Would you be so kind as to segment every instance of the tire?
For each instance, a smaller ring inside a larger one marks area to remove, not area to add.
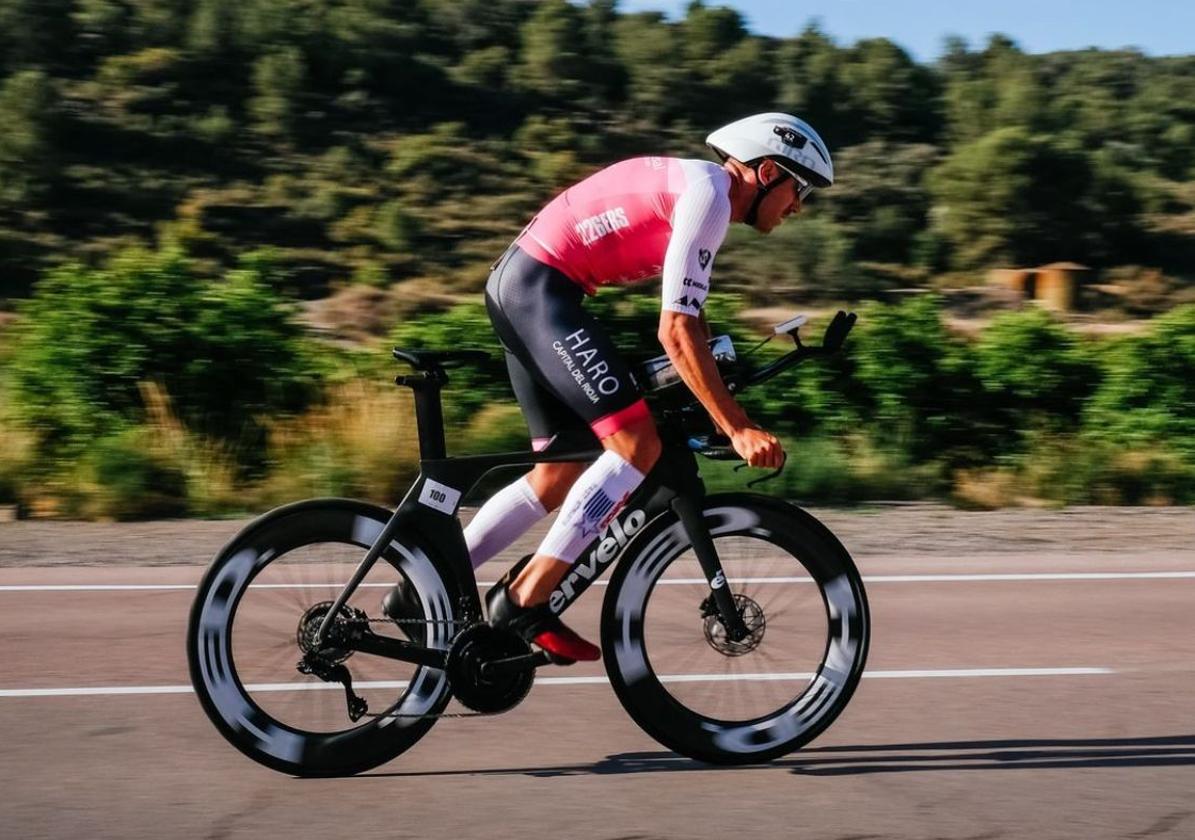
[[[357,693],[367,694],[373,714],[353,723],[348,716],[343,687],[295,672],[302,653],[296,631],[313,604],[333,601],[392,513],[357,500],[317,499],[277,508],[254,521],[221,550],[202,579],[188,620],[187,649],[191,680],[204,711],[227,740],[248,757],[272,769],[300,776],[337,776],[358,773],[385,763],[411,747],[430,729],[451,695],[444,671],[345,651]],[[457,595],[441,575],[430,552],[397,537],[387,549],[348,604],[373,617],[380,616],[379,598],[402,574],[418,593],[425,615],[436,620],[453,619]],[[427,624],[431,647],[448,649],[452,623]],[[387,681],[362,681],[362,670],[386,668]],[[414,671],[404,679],[392,679],[400,669]],[[397,627],[371,624],[371,628],[397,632]],[[320,573],[327,575],[326,583],[311,582]]]
[[[602,644],[607,672],[620,702],[639,726],[664,746],[691,758],[716,765],[765,762],[800,748],[826,729],[847,705],[863,672],[868,648],[869,614],[862,581],[847,551],[826,527],[800,508],[767,496],[735,493],[710,496],[704,500],[704,514],[732,591],[742,607],[754,604],[757,640],[735,645],[718,636],[721,625],[716,616],[702,619],[702,603],[710,591],[679,520],[671,511],[656,518],[631,540],[613,576],[603,604]],[[743,564],[771,563],[778,573],[764,576],[743,575]],[[782,597],[801,606],[776,609],[775,602]]]

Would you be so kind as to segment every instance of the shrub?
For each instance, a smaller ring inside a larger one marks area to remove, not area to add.
[[[159,457],[151,446],[143,429],[129,428],[100,439],[91,446],[84,459],[84,486],[90,485],[94,488],[83,512],[95,517],[123,520],[177,516],[186,512],[186,477],[176,465]]]
[[[980,390],[966,346],[947,332],[941,317],[939,300],[932,296],[921,296],[895,306],[869,305],[862,309],[859,324],[844,348],[845,358],[834,363],[845,366],[850,373],[841,386],[854,411],[882,448],[905,452],[915,464],[938,458],[951,463],[965,463],[984,458],[991,448],[990,421],[984,420]]]
[[[88,442],[111,435],[145,417],[139,384],[157,380],[173,398],[183,424],[200,433],[252,445],[259,441],[262,416],[303,406],[319,378],[290,308],[270,288],[268,261],[250,256],[220,282],[207,282],[192,271],[183,253],[169,249],[155,253],[130,249],[97,270],[74,264],[51,272],[21,308],[11,363],[12,393],[17,411],[37,436],[39,452],[69,458]]]
[[[1033,308],[997,317],[983,333],[975,346],[976,372],[985,391],[990,410],[996,414],[1010,439],[1021,437],[1031,429],[1044,428],[1062,431],[1074,429],[1085,401],[1098,385],[1098,369],[1087,359],[1074,335],[1043,310]]]
[[[1195,304],[1178,308],[1155,320],[1147,334],[1121,339],[1104,354],[1105,376],[1084,415],[1084,430],[1089,437],[1132,446],[1161,445],[1195,462]]]

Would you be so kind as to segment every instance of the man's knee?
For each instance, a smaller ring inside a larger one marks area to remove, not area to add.
[[[617,453],[641,473],[646,475],[659,459],[662,451],[662,444],[652,419],[649,417],[644,420],[633,424],[603,439],[602,443],[605,448]]]
[[[587,463],[562,462],[560,463],[541,463],[536,465],[528,475],[530,485],[546,511],[550,512],[558,508],[576,480],[587,467]]]

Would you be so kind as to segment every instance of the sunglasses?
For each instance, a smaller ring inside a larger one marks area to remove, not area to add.
[[[792,174],[792,176],[797,185],[797,195],[800,201],[804,203],[807,197],[811,194],[814,189],[814,185],[799,176]]]
[[[793,179],[797,186],[797,196],[803,204],[814,189],[814,185],[807,180],[778,162],[776,164],[784,174]]]

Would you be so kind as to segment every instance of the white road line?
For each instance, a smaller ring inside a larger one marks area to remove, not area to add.
[[[1195,571],[1159,571],[1155,572],[1079,572],[941,574],[864,575],[864,583],[1003,582],[1028,581],[1103,581],[1126,580],[1172,580],[1195,579]],[[44,584],[40,585],[0,585],[0,592],[74,592],[195,590],[196,584]],[[773,584],[788,583],[808,583],[812,580],[806,576],[782,577],[750,577],[730,578],[731,583]],[[306,589],[331,590],[338,587],[326,584],[254,584],[251,588],[274,589]],[[705,585],[705,578],[672,578],[659,581],[657,585]],[[361,588],[390,588],[391,583],[362,583]],[[478,582],[479,587],[491,587],[495,581]],[[610,581],[600,580],[592,585],[606,586]]]
[[[993,678],[1114,675],[1113,669],[1094,667],[1064,667],[1060,668],[1028,668],[865,671],[862,677],[874,679]],[[143,695],[164,694],[188,694],[193,692],[191,685],[163,685],[159,686],[128,686],[0,689],[0,698]],[[663,675],[661,681],[667,683],[747,681],[806,681],[813,678],[813,673],[750,673],[746,674],[703,674]],[[340,684],[317,682],[248,684],[248,690],[255,693],[322,690],[344,690]],[[535,685],[603,685],[609,683],[606,676],[579,676],[575,677],[544,677],[536,679]],[[389,689],[406,687],[406,681],[353,681],[354,689]]]

